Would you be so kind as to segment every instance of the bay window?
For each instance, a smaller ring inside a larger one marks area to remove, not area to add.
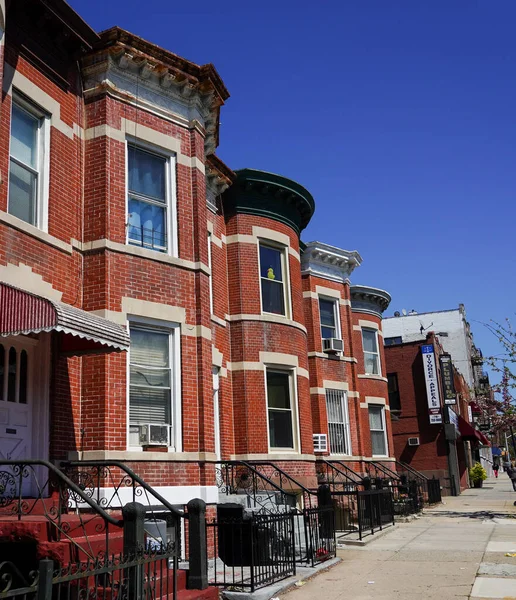
[[[387,445],[385,421],[385,408],[381,405],[368,405],[370,433],[371,437],[372,456],[387,456]]]
[[[268,413],[269,445],[270,449],[294,450],[296,446],[296,435],[294,427],[295,415],[294,387],[293,378],[293,371],[285,371],[270,369],[266,369],[266,384]]]
[[[286,266],[285,251],[286,250],[260,243],[259,248],[260,277],[261,291],[262,312],[282,315],[286,315],[287,296],[285,284],[286,278]]]
[[[362,331],[362,336],[364,357],[365,373],[377,375],[380,374],[380,362],[378,346],[377,330],[364,328]]]
[[[128,243],[161,252],[174,253],[175,205],[173,192],[175,175],[173,165],[173,157],[164,156],[132,144],[128,144],[127,153],[128,175]]]
[[[8,212],[26,222],[42,229],[46,229],[46,222],[48,186],[48,157],[45,157],[45,142],[48,142],[48,118],[36,107],[18,95],[13,95],[11,118],[11,130],[9,160],[9,179]]]
[[[339,306],[338,301],[333,299],[319,298],[320,323],[321,325],[321,335],[322,339],[336,338],[340,338],[338,312],[338,308]]]
[[[326,402],[328,426],[330,449],[330,454],[343,454],[347,455],[351,454],[350,436],[348,412],[347,398],[345,392],[341,390],[326,389]]]
[[[130,326],[129,376],[129,446],[134,447],[149,445],[159,445],[174,446],[174,391],[178,374],[174,372],[175,337],[177,334],[175,329],[156,329],[132,322]]]

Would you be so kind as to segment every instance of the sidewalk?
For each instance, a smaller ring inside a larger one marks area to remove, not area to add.
[[[350,600],[421,600],[516,599],[516,557],[507,557],[506,553],[516,553],[516,495],[507,476],[501,472],[499,480],[491,479],[486,481],[483,488],[468,490],[458,497],[447,497],[442,505],[425,511],[424,515],[409,523],[396,525],[391,532],[363,547],[338,550],[342,562],[308,582],[304,586],[282,595],[286,600]]]

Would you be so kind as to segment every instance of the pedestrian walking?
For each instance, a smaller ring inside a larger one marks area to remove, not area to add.
[[[506,469],[506,471],[512,483],[514,491],[516,491],[516,467],[515,469],[512,465]]]
[[[497,477],[498,479],[498,475],[499,467],[498,463],[494,463],[493,466],[493,471],[496,479]]]

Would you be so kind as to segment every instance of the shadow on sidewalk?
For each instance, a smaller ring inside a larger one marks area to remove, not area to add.
[[[436,511],[428,514],[428,516],[437,517],[461,517],[475,519],[481,519],[508,518],[516,519],[516,515],[512,512],[502,512],[486,511],[466,512],[450,510],[448,511]]]

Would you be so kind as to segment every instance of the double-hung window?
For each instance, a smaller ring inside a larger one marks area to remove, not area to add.
[[[377,330],[364,328],[362,331],[362,336],[364,356],[365,373],[371,375],[376,375],[380,374],[380,362],[378,346]]]
[[[158,154],[133,144],[128,144],[127,151],[128,175],[128,243],[134,245],[161,252],[174,253],[174,233],[175,203],[173,199],[174,176],[173,158]]]
[[[174,341],[175,329],[156,329],[137,324],[130,324],[129,379],[129,446],[134,447],[149,445],[160,445],[173,446],[175,437],[173,429],[174,421],[173,403],[174,399],[175,378],[179,375],[173,371],[175,346]]]
[[[260,243],[259,248],[260,276],[262,308],[262,312],[283,315],[287,314],[286,308],[287,304],[286,275],[286,267],[285,250],[280,248]]]
[[[293,375],[293,371],[285,371],[270,369],[266,369],[266,376],[269,437],[269,449],[294,450],[296,446],[296,435],[294,426],[295,416],[295,409]]]
[[[338,312],[339,305],[337,300],[333,299],[319,298],[319,305],[321,329],[321,335],[322,339],[336,338],[340,338]]]
[[[9,189],[8,212],[26,222],[42,229],[46,228],[46,208],[48,189],[48,177],[47,170],[48,158],[45,154],[45,143],[48,139],[48,119],[39,109],[17,95],[13,95],[11,118],[10,154],[9,169]]]
[[[351,454],[349,421],[348,414],[347,398],[345,392],[341,390],[326,389],[326,402],[330,449],[330,454]]]
[[[370,405],[368,406],[372,453],[373,456],[387,456],[387,446],[385,422],[385,408],[381,405]]]

